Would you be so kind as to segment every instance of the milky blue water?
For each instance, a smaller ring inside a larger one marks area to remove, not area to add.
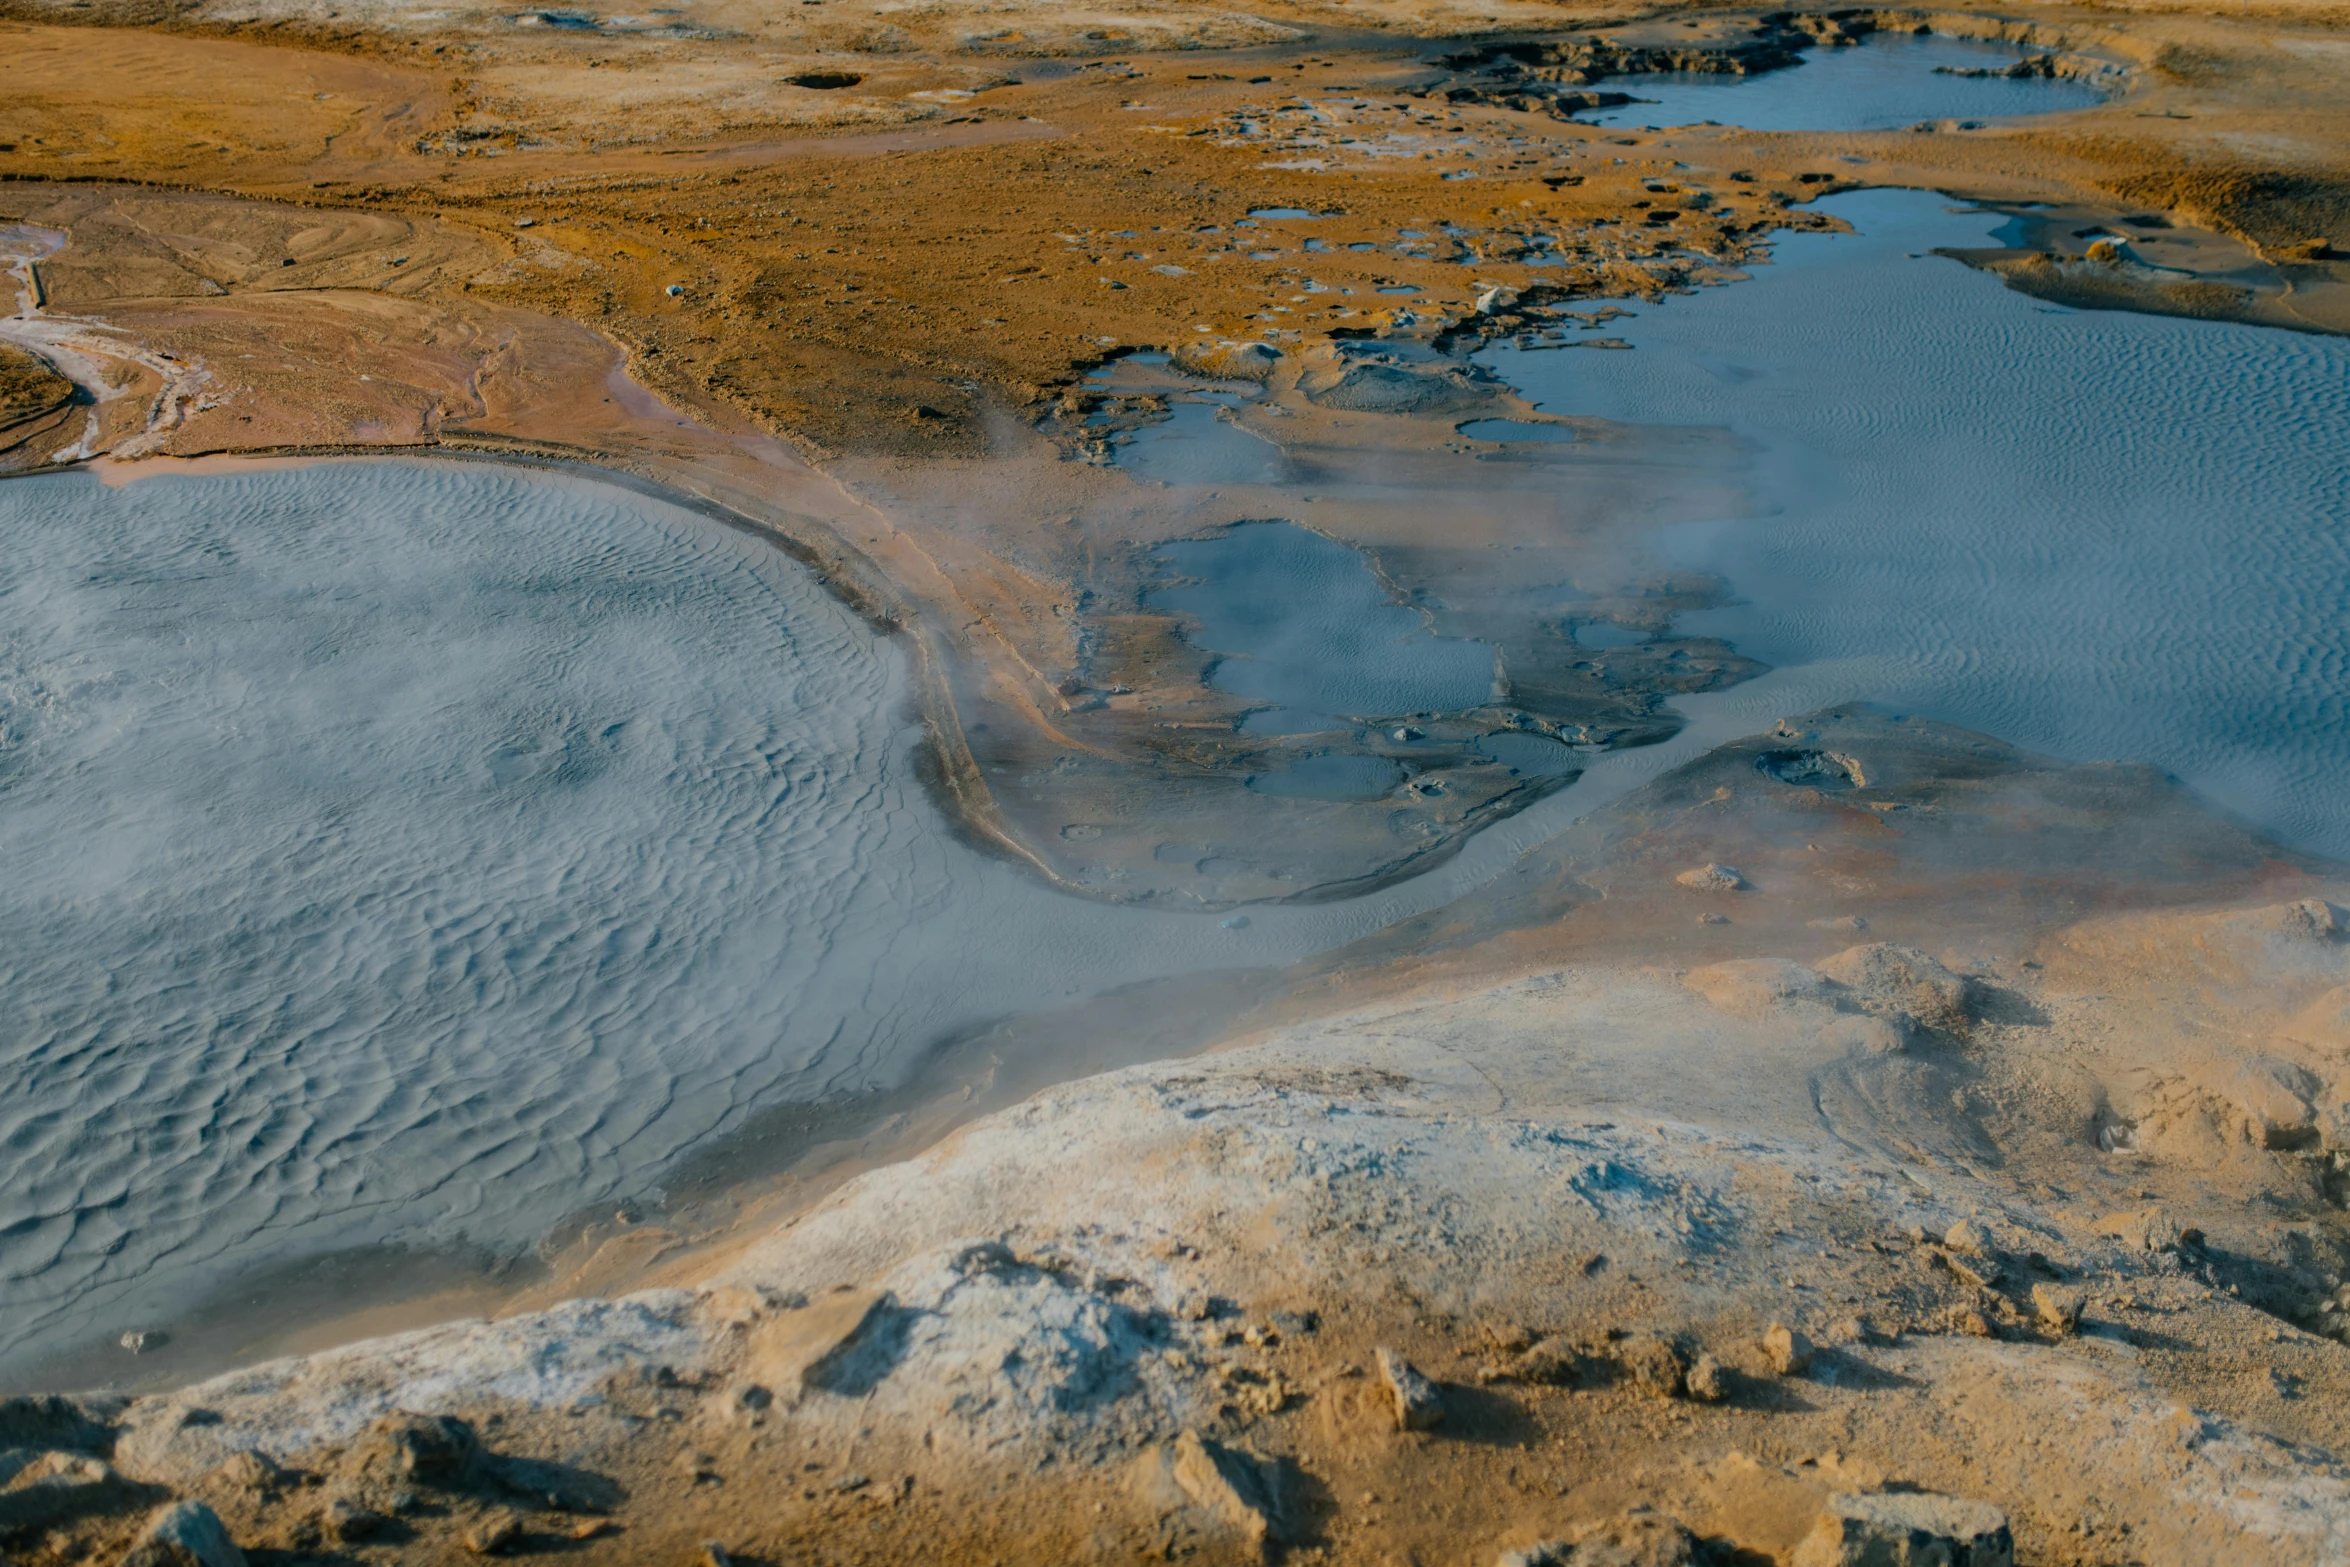
[[[1280,447],[1219,416],[1219,406],[1207,396],[1174,399],[1169,408],[1169,417],[1141,429],[1117,448],[1116,465],[1150,482],[1171,485],[1277,484],[1288,474],[1288,463]]]
[[[1551,412],[1735,429],[1752,447],[1751,505],[1652,541],[1661,561],[1724,573],[1746,602],[1681,620],[1778,666],[1750,684],[1677,703],[1696,721],[1673,743],[1584,762],[1583,776],[1416,881],[1341,906],[1254,909],[1247,924],[1074,901],[963,846],[915,784],[905,661],[772,548],[682,510],[592,482],[468,465],[383,461],[105,487],[81,474],[0,483],[0,965],[11,1007],[0,1078],[0,1375],[88,1337],[151,1324],[267,1264],[366,1242],[524,1247],[580,1205],[643,1192],[677,1155],[770,1104],[896,1081],[942,1035],[1141,977],[1294,959],[1459,896],[1583,813],[1702,748],[1827,703],[1862,698],[1963,723],[2060,756],[2152,760],[2297,844],[2350,856],[2350,360],[2341,340],[2045,305],[1926,250],[1979,242],[1999,221],[1916,193],[1861,193],[1832,201],[1859,236],[1786,236],[1752,281],[1673,298],[1613,323],[1632,353],[1488,355]],[[1491,649],[1434,635],[1348,549],[1297,528],[1256,524],[1169,549],[1167,593],[1274,728],[1473,705],[1489,693]],[[1527,773],[1569,765],[1547,748],[1495,739],[1496,759]]]
[[[1265,706],[1281,720],[1325,728],[1353,720],[1477,707],[1494,693],[1495,651],[1490,643],[1435,635],[1422,613],[1392,601],[1387,589],[1357,550],[1292,523],[1266,522],[1236,526],[1202,539],[1172,542],[1156,552],[1167,578],[1145,594],[1147,603],[1188,617],[1196,644],[1218,655],[1208,677],[1213,686]],[[1391,764],[1381,764],[1390,783],[1398,776]],[[1359,768],[1351,776],[1366,780],[1372,773]]]
[[[1597,125],[1669,127],[1707,121],[1760,130],[1885,130],[1925,121],[1999,119],[2086,107],[2101,100],[2100,91],[2082,82],[2060,79],[1970,78],[1938,73],[1937,67],[2003,68],[2024,56],[2016,47],[1935,36],[1879,33],[1857,45],[1807,49],[1799,65],[1749,76],[1681,74],[1611,78],[1600,85],[1646,101],[1583,113],[1576,118]]]
[[[1674,298],[1611,324],[1635,351],[1602,355],[1490,351],[1485,360],[1549,411],[1650,424],[1727,426],[1754,452],[1751,510],[1653,540],[1666,561],[1724,574],[1743,603],[1679,619],[1679,631],[1724,637],[1775,668],[1757,682],[1675,704],[1700,719],[1696,737],[1752,732],[1776,717],[1861,698],[1952,721],[2064,758],[2151,761],[2297,846],[2350,858],[2350,341],[2243,326],[2062,308],[2006,290],[1996,278],[1928,253],[1932,247],[1981,245],[2002,220],[1925,193],[1881,191],[1830,200],[1859,234],[1783,236],[1750,281]]]
[[[1250,928],[1075,900],[961,843],[916,782],[905,660],[771,546],[683,510],[600,484],[481,465],[379,461],[107,487],[81,474],[0,483],[0,982],[9,1003],[0,1069],[0,1376],[85,1338],[156,1326],[253,1268],[368,1242],[523,1249],[581,1205],[643,1195],[671,1159],[764,1106],[897,1082],[942,1037],[1137,978],[1292,957],[1359,931],[1346,917],[1265,918]]]

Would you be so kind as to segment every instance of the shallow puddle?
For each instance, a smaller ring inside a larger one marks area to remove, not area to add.
[[[1747,76],[1679,74],[1611,78],[1601,85],[1644,101],[1583,113],[1576,118],[1594,125],[1665,127],[1709,122],[1760,130],[1886,130],[1926,121],[2007,118],[2082,108],[2101,101],[2102,93],[2083,82],[2061,79],[1957,76],[1940,70],[2002,69],[2024,57],[2014,46],[1940,37],[1880,33],[1857,45],[1808,49],[1800,65]]]

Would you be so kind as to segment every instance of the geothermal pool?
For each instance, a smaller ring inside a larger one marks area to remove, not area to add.
[[[0,953],[15,1022],[0,1051],[0,1386],[128,1328],[157,1326],[257,1269],[367,1245],[519,1251],[582,1207],[650,1195],[675,1161],[768,1107],[900,1082],[940,1040],[1137,981],[1292,961],[1456,898],[1586,811],[1710,745],[1833,701],[1873,699],[2067,757],[2151,760],[2298,845],[2349,856],[2350,344],[2253,328],[2054,308],[1928,250],[1979,242],[2003,220],[1914,192],[1837,197],[1857,236],[1786,236],[1753,280],[1645,306],[1612,326],[1633,352],[1490,352],[1487,361],[1555,413],[1730,426],[1751,444],[1750,507],[1650,539],[1659,559],[1723,573],[1744,602],[1683,620],[1777,666],[1750,684],[1677,704],[1694,722],[1672,743],[1593,759],[1583,776],[1413,882],[1337,906],[1252,908],[1247,922],[1078,901],[964,845],[917,784],[906,660],[773,547],[687,510],[584,478],[471,464],[375,460],[105,485],[80,473],[0,483]],[[1366,677],[1469,690],[1489,667],[1481,646],[1374,635],[1380,669],[1322,669],[1324,651],[1381,629],[1360,566],[1277,529],[1174,550],[1168,591],[1230,589],[1226,679],[1260,681],[1267,712],[1310,724]],[[1344,601],[1297,629],[1239,590],[1264,571]]]
[[[906,660],[774,547],[689,511],[594,481],[474,464],[378,460],[105,486],[79,473],[0,484],[0,965],[12,1018],[0,1059],[0,1378],[91,1338],[162,1326],[227,1281],[273,1263],[372,1243],[520,1250],[581,1206],[641,1195],[679,1151],[725,1133],[758,1108],[896,1083],[942,1038],[1138,979],[1293,957],[1362,929],[1359,915],[1331,910],[1226,930],[1214,919],[1090,904],[962,845],[916,782]]]
[[[1640,764],[1653,769],[1782,716],[1858,699],[1953,722],[2062,758],[2149,761],[2299,848],[2350,859],[2350,371],[2350,340],[2246,326],[2062,308],[2015,293],[1931,249],[1985,245],[2004,220],[1927,193],[1875,190],[1825,201],[1857,234],[1782,236],[1751,281],[1677,297],[1610,324],[1632,353],[1488,352],[1483,359],[1549,411],[1647,424],[1727,426],[1752,444],[1752,512],[1656,537],[1660,559],[1723,574],[1742,603],[1680,618],[1680,631],[1725,637],[1774,668],[1755,682],[1675,704],[1699,722]]]

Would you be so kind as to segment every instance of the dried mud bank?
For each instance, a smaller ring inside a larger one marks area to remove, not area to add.
[[[2342,986],[2350,967],[2338,886],[2292,869],[2143,769],[2059,768],[1950,729],[1839,711],[1727,748],[1623,800],[1498,888],[1434,918],[1403,959],[1369,946],[1329,965],[1329,985],[1212,1055],[1068,1084],[967,1128],[919,1159],[870,1173],[698,1280],[270,1364],[156,1398],[12,1401],[0,1413],[23,1461],[4,1491],[16,1560],[45,1564],[128,1547],[162,1508],[207,1508],[252,1560],[454,1560],[503,1553],[618,1561],[1089,1560],[1866,1561],[1865,1541],[1920,1530],[1989,1562],[2329,1562],[2350,1540],[2350,1474],[2326,1451],[2345,1387]]]
[[[1627,534],[1726,507],[1736,456],[1726,442],[1583,423],[1540,445],[1464,433],[1541,422],[1463,360],[1482,341],[1608,346],[1602,301],[1733,282],[1819,193],[1860,184],[1918,185],[2015,205],[2019,244],[1971,259],[2048,298],[2335,329],[2343,323],[2339,94],[2318,29],[2051,8],[1604,16],[1564,37],[1533,12],[1380,7],[1100,20],[829,4],[778,16],[721,5],[641,17],[197,6],[153,29],[56,25],[153,17],[18,7],[0,201],[33,303],[2,334],[79,382],[72,404],[28,393],[0,462],[439,445],[586,458],[720,502],[788,540],[857,602],[921,640],[944,795],[978,836],[1087,895],[1189,907],[1343,895],[1414,873],[1570,777],[1591,754],[1672,733],[1668,698],[1740,679],[1752,666],[1716,642],[1667,638],[1595,661],[1588,643],[1719,601],[1721,584],[1628,569]],[[1491,688],[1441,711],[1355,712],[1333,731],[1297,731],[1216,683],[1221,654],[1154,598],[1165,544],[1276,517],[1345,543],[1434,633],[1494,647]],[[2105,101],[2029,118],[1840,132],[1590,126],[1585,100],[1668,74],[1798,80],[1812,61],[1918,31],[2010,46],[2018,73],[2096,82]],[[1154,437],[1199,415],[1275,454],[1262,463],[1153,475],[1140,458]],[[93,76],[138,84],[94,105]]]

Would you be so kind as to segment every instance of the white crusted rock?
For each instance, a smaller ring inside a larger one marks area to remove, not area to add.
[[[2004,1512],[1991,1504],[1930,1493],[1831,1494],[1809,1533],[1790,1559],[1790,1567],[2013,1567],[2013,1538]]]
[[[1391,1396],[1398,1428],[1406,1431],[1431,1429],[1440,1424],[1444,1414],[1441,1396],[1436,1386],[1407,1360],[1393,1351],[1381,1347],[1376,1354],[1381,1374]]]
[[[156,1512],[122,1563],[122,1567],[247,1567],[247,1559],[211,1508],[199,1502],[181,1501]]]

